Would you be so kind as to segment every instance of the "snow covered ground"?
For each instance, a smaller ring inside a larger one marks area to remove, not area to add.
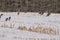
[[[0,12],[0,14],[4,14],[3,15],[0,19],[0,40],[60,40],[60,14],[53,14],[53,12],[50,16],[46,17],[46,15],[47,14],[41,15],[37,13],[21,13],[18,15],[17,16],[17,12]],[[27,31],[28,30],[22,30],[16,29],[20,26],[26,26],[27,28],[32,27],[42,26],[43,27],[51,28],[55,29],[59,31],[59,34],[57,35],[52,35],[40,33]],[[10,17],[11,17],[11,20],[9,21],[5,21],[6,17],[7,18]],[[11,27],[13,28],[10,28]]]

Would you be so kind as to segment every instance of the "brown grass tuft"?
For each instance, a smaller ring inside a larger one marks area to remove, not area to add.
[[[28,29],[24,26],[19,26],[18,29],[22,30],[26,30]]]

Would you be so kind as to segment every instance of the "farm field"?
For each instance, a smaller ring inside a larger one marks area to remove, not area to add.
[[[46,16],[47,13],[46,13],[43,15],[41,15],[35,12],[36,13],[31,12],[23,13],[25,12],[20,12],[19,16],[18,14],[17,16],[17,12],[0,12],[0,14],[3,14],[3,16],[1,16],[0,21],[0,40],[60,40],[60,14],[55,13],[57,14],[51,13],[51,15],[50,16]],[[11,19],[10,20],[6,20],[6,18],[8,18],[11,17]]]

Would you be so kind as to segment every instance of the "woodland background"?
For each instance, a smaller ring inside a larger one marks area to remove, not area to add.
[[[60,0],[0,0],[0,11],[3,12],[15,12],[19,11],[24,12],[24,11],[33,12],[38,12],[42,10],[45,11],[45,10],[49,10],[51,12],[56,13],[60,13]]]

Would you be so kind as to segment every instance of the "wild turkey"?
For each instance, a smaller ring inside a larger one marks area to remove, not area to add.
[[[2,14],[0,14],[0,19],[1,17],[2,16],[4,15]]]
[[[11,17],[9,17],[4,20],[7,21],[9,20],[10,22]]]

